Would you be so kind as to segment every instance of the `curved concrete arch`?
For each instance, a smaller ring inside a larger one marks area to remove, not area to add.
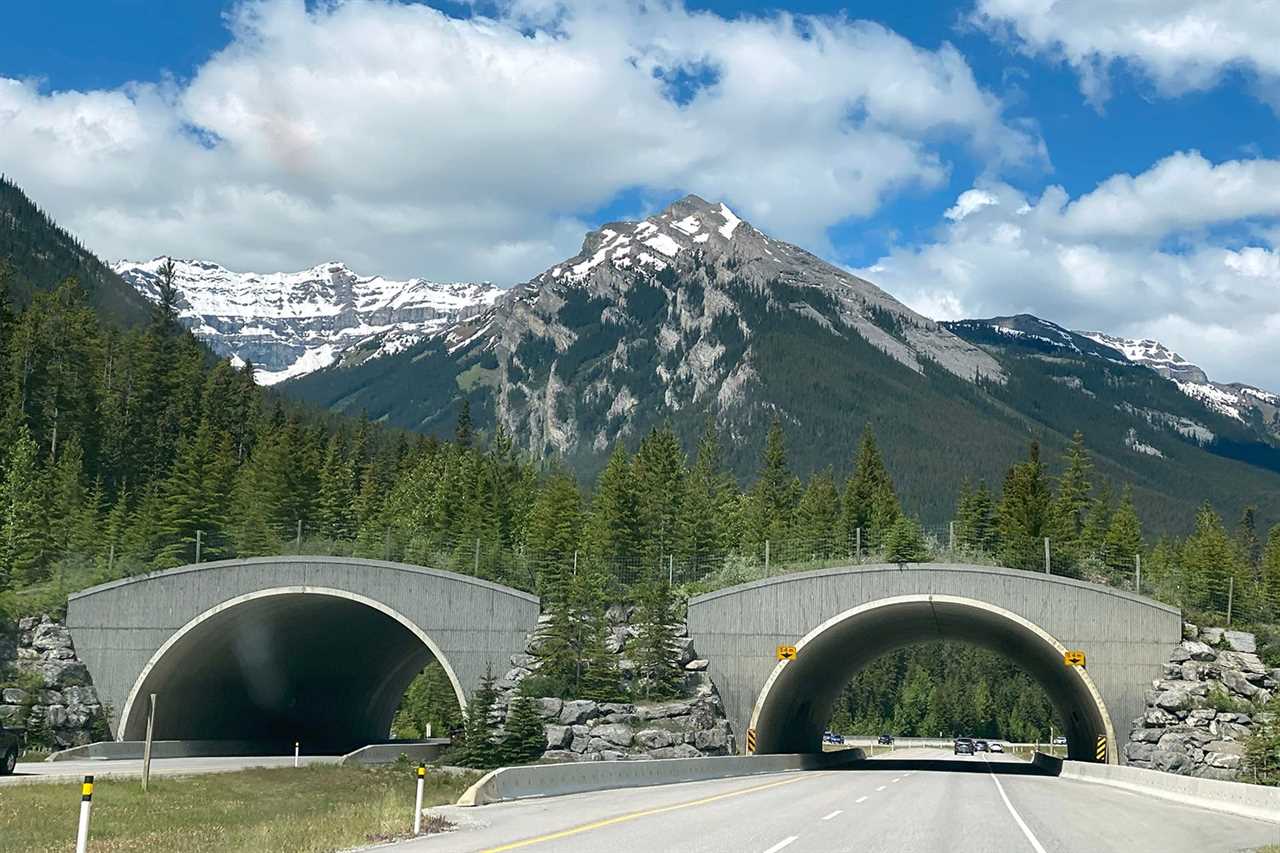
[[[536,626],[540,607],[538,597],[478,578],[423,567],[361,558],[285,556],[207,562],[115,581],[76,593],[68,597],[67,621],[75,646],[110,714],[112,730],[121,739],[139,735],[143,697],[161,683],[169,685],[158,699],[157,737],[242,740],[230,721],[259,718],[258,735],[269,728],[274,740],[294,739],[288,732],[297,729],[314,738],[386,738],[386,729],[374,733],[374,721],[389,720],[404,688],[433,656],[442,662],[461,706],[476,689],[487,668],[505,674],[512,656],[524,653],[528,635]],[[220,704],[227,709],[220,719],[213,710]]]
[[[886,652],[934,638],[956,639],[985,646],[1014,660],[1044,687],[1067,723],[1068,748],[1073,758],[1093,758],[1096,735],[1105,735],[1109,744],[1116,744],[1115,733],[1103,697],[1085,669],[1063,665],[1063,656],[1068,648],[1041,627],[1008,610],[973,598],[944,595],[914,594],[876,600],[849,609],[822,622],[795,644],[796,658],[777,662],[753,706],[750,727],[756,731],[758,753],[785,753],[810,751],[819,741],[836,696],[858,671]],[[1108,752],[1109,763],[1117,763],[1115,748]]]
[[[327,596],[354,602],[377,611],[391,618],[408,630],[426,647],[448,676],[460,708],[466,709],[467,698],[461,683],[450,662],[437,643],[418,626],[402,614],[383,603],[356,593],[327,587],[289,586],[257,590],[234,597],[202,612],[180,628],[153,654],[137,677],[120,713],[117,740],[138,739],[145,726],[145,712],[138,707],[136,719],[134,713],[138,698],[144,694],[144,687],[159,663],[193,631],[203,624],[238,606],[267,597],[291,595],[312,595]]]

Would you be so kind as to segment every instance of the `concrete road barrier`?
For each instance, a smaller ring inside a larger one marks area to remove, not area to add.
[[[865,754],[858,748],[829,753],[610,761],[533,765],[497,769],[487,774],[466,791],[458,801],[459,806],[475,806],[529,797],[553,796],[601,790],[658,785],[800,770],[817,770],[838,767],[864,758]]]
[[[412,763],[430,763],[436,761],[447,749],[451,742],[449,737],[410,742],[396,742],[367,745],[344,755],[338,762],[344,765],[359,765],[364,766],[393,764],[403,755]]]
[[[1038,752],[1032,761],[1039,767],[1061,777],[1101,784],[1201,808],[1280,824],[1280,788],[1172,774],[1143,768],[1062,760]]]
[[[152,743],[152,758],[232,757],[242,755],[257,755],[286,754],[280,744],[272,744],[268,746],[256,741],[208,740],[157,740]],[[90,759],[120,760],[125,759],[143,759],[144,741],[102,741],[57,751],[47,757],[45,761],[78,761]]]

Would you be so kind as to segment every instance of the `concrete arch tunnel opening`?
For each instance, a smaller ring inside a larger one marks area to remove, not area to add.
[[[796,659],[779,662],[757,697],[750,723],[756,734],[756,753],[800,753],[821,750],[821,736],[839,694],[856,674],[879,657],[900,648],[934,640],[965,642],[995,651],[1013,662],[1040,684],[1064,724],[1070,759],[1095,761],[1097,736],[1107,736],[1109,762],[1116,763],[1115,735],[1102,697],[1086,670],[1064,665],[1064,646],[1043,629],[1009,611],[974,599],[936,595],[907,595],[871,602],[840,613],[813,629],[797,645]]]
[[[430,638],[404,616],[377,602],[336,589],[284,588],[259,591],[232,599],[199,615],[174,634],[154,655],[138,677],[121,714],[118,735],[121,740],[140,740],[145,736],[148,694],[158,694],[154,734],[156,740],[234,741],[276,750],[290,749],[297,740],[308,753],[335,753],[388,739],[394,714],[411,680],[435,658],[452,682],[460,706],[466,704],[458,678]]]

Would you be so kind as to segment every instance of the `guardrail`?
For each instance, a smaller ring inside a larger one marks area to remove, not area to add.
[[[1061,760],[1038,752],[1033,761],[1035,765],[1060,777],[1104,785],[1214,811],[1280,824],[1280,788],[1172,774],[1154,770],[1126,766]]]
[[[475,806],[529,797],[554,796],[593,791],[707,780],[800,770],[828,769],[863,759],[865,754],[859,748],[827,753],[608,761],[534,765],[500,768],[485,775],[463,794],[457,804],[461,806]]]

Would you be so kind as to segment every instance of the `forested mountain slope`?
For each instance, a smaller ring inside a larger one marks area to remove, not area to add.
[[[396,356],[346,362],[286,384],[287,392],[338,411],[359,412],[414,430],[445,435],[452,429],[458,404],[467,399],[482,431],[500,424],[534,457],[561,457],[589,476],[599,470],[614,442],[633,445],[653,426],[669,421],[686,446],[691,446],[708,412],[726,436],[726,462],[740,479],[749,473],[774,416],[796,437],[791,454],[798,470],[848,472],[856,434],[871,423],[907,501],[929,522],[945,522],[962,481],[997,481],[1007,463],[1034,437],[1056,455],[1076,430],[1084,432],[1101,470],[1117,480],[1135,483],[1147,521],[1163,529],[1189,524],[1199,504],[1207,499],[1231,513],[1255,503],[1265,519],[1280,518],[1280,464],[1267,436],[1180,393],[1175,385],[1102,344],[1068,332],[1070,347],[989,325],[936,323],[911,311],[874,285],[760,232],[722,206],[691,196],[642,222],[611,223],[588,235],[580,253],[506,294],[492,309]]]
[[[28,305],[34,293],[51,291],[65,279],[73,277],[78,280],[89,304],[105,318],[119,325],[132,326],[144,322],[151,312],[146,300],[35,205],[17,185],[0,175],[0,265],[9,269],[6,288],[10,301],[19,305]]]

